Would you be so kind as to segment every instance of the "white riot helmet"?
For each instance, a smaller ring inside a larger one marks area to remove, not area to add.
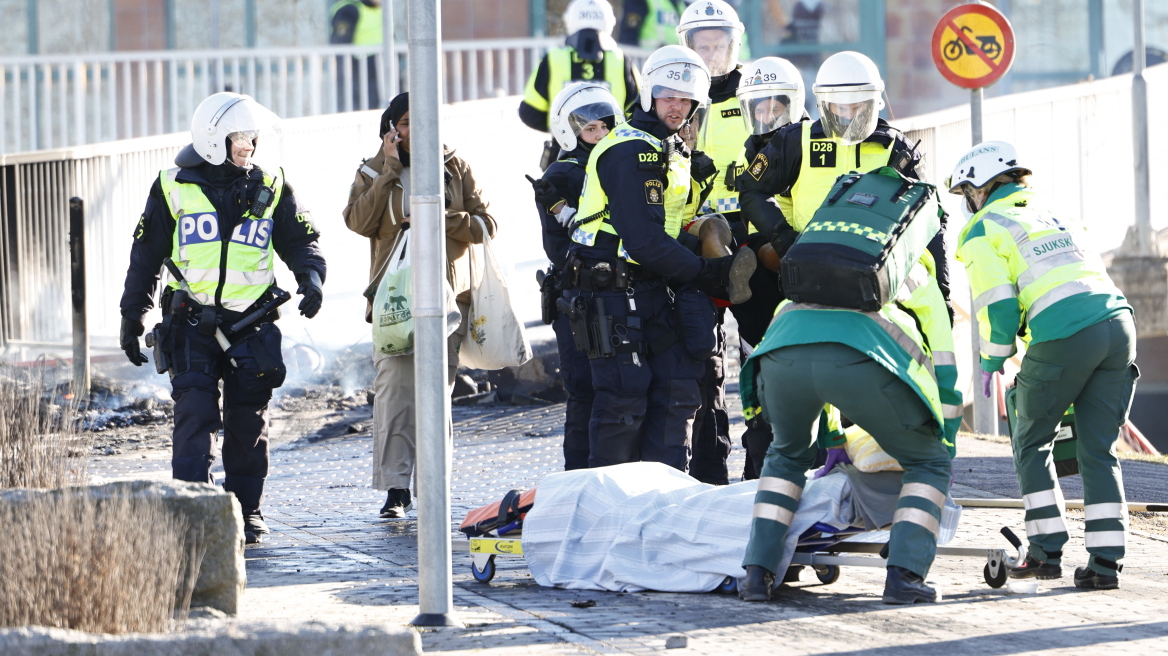
[[[805,92],[803,81],[798,69],[788,60],[777,57],[763,57],[744,68],[740,83],[736,92],[744,121],[751,134],[760,135],[769,133],[802,118],[804,114]]]
[[[583,29],[595,30],[602,35],[611,35],[616,25],[616,19],[611,4],[606,0],[573,0],[567,7],[563,15],[563,21],[565,25],[565,31],[569,36]]]
[[[571,151],[577,148],[579,136],[584,126],[593,121],[599,120],[604,121],[610,131],[617,124],[624,122],[625,118],[622,110],[613,95],[602,85],[592,82],[576,82],[562,89],[553,100],[550,113],[550,130],[563,151]]]
[[[698,53],[709,69],[712,78],[720,78],[732,72],[738,64],[738,55],[744,28],[734,8],[722,0],[698,0],[690,5],[683,12],[676,30],[680,43]]]
[[[873,133],[877,124],[879,112],[885,106],[882,97],[884,83],[876,66],[869,58],[859,52],[845,51],[831,56],[820,66],[813,89],[821,115],[822,126],[826,134],[840,139],[843,145],[853,145],[861,142]]]
[[[679,45],[669,45],[658,49],[649,56],[643,65],[639,88],[642,109],[647,112],[651,111],[654,99],[660,97],[682,97],[695,101],[687,120],[693,119],[699,107],[709,104],[710,72],[702,60],[694,51]]]
[[[228,139],[244,139],[257,146],[257,140],[278,130],[279,121],[276,115],[249,96],[228,92],[221,92],[210,96],[200,103],[193,113],[191,124],[192,145],[196,153],[204,160],[213,165],[222,164],[228,157]]]
[[[1032,174],[1031,170],[1018,164],[1017,151],[1011,144],[1001,141],[987,141],[974,146],[959,159],[945,185],[950,193],[965,196],[970,212],[976,212],[983,200],[979,201],[973,190],[983,188],[1001,174],[1015,173],[1019,176]]]

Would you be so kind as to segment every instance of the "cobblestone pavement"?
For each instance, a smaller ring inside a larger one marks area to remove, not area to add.
[[[1078,593],[1069,580],[1074,566],[1085,563],[1080,522],[1073,522],[1062,581],[1043,581],[1038,595],[1011,595],[984,585],[981,559],[939,558],[929,578],[944,590],[944,603],[906,608],[881,604],[883,569],[846,567],[837,583],[822,586],[808,570],[770,604],[750,604],[715,594],[609,593],[547,589],[536,585],[520,559],[499,559],[496,579],[488,586],[472,581],[468,554],[454,553],[454,601],[466,628],[423,632],[426,652],[508,654],[650,653],[663,650],[668,636],[686,635],[688,648],[674,653],[726,655],[772,652],[819,654],[1079,654],[1093,648],[1119,648],[1125,653],[1168,653],[1168,541],[1133,535],[1121,591]],[[336,430],[281,444],[273,451],[265,513],[274,534],[247,552],[248,583],[240,616],[249,619],[338,619],[406,623],[416,615],[415,512],[407,520],[378,520],[383,494],[369,488],[371,439],[367,429],[354,434]],[[527,488],[561,466],[563,405],[523,408],[495,406],[456,408],[453,498],[455,524],[468,509],[499,499],[510,488]],[[968,439],[959,445],[954,496],[988,497],[1015,493],[1008,445]],[[1005,525],[1023,534],[1021,511],[970,509],[965,513],[956,545],[1006,547],[996,530]],[[91,473],[107,478],[168,476],[169,453],[155,451],[95,459]],[[1124,462],[1131,500],[1164,500],[1164,466]],[[742,472],[742,450],[737,444],[731,458],[732,473]],[[742,432],[741,417],[734,417],[734,439]],[[595,606],[579,608],[572,603],[592,601]],[[354,422],[368,415],[353,409]],[[1069,480],[1067,497],[1077,496]]]

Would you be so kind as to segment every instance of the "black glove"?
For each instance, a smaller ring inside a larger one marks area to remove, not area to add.
[[[319,273],[315,270],[309,270],[295,275],[299,286],[295,292],[304,296],[298,307],[300,314],[310,319],[318,313],[321,307],[323,298],[322,285]]]
[[[140,352],[140,346],[138,338],[144,333],[144,326],[143,322],[123,317],[121,323],[119,342],[121,348],[126,354],[128,359],[136,366],[140,366],[145,363],[149,362],[148,358]]]
[[[716,166],[711,158],[703,152],[699,150],[694,150],[691,154],[691,177],[695,180],[700,182],[704,181],[714,175],[717,171]]]
[[[554,185],[549,181],[541,179],[537,180],[525,175],[527,179],[532,185],[535,192],[535,201],[549,210],[564,199]]]

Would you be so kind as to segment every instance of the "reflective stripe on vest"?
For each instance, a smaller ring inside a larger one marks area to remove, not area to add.
[[[595,146],[587,164],[585,181],[577,214],[580,218],[572,225],[572,241],[587,246],[594,246],[598,232],[605,232],[619,236],[611,222],[607,194],[599,182],[596,166],[602,156],[609,148],[628,141],[639,139],[647,142],[660,154],[663,148],[662,141],[643,131],[627,126],[621,126],[611,132]],[[665,215],[664,231],[671,237],[676,237],[680,234],[690,190],[689,160],[672,148],[666,187],[662,190]],[[622,241],[618,243],[617,255],[634,263],[628,256]]]
[[[548,111],[551,102],[562,89],[572,83],[582,81],[589,82],[604,83],[620,107],[626,107],[625,66],[624,53],[620,50],[604,50],[601,63],[596,63],[579,60],[573,47],[563,46],[548,51],[548,84],[546,100],[549,106],[541,111]],[[579,75],[574,74],[578,65]]]
[[[201,304],[214,305],[222,271],[223,283],[219,295],[222,308],[239,311],[250,307],[275,281],[272,236],[274,210],[280,201],[284,184],[282,169],[274,177],[264,173],[263,184],[275,190],[273,198],[261,217],[254,217],[248,210],[230,236],[225,261],[223,252],[218,211],[198,184],[177,182],[178,168],[161,171],[159,178],[162,191],[176,224],[173,238],[172,257]],[[171,279],[167,285],[172,289],[179,289],[179,284]]]
[[[774,322],[787,313],[802,310],[824,310],[842,312],[852,312],[867,317],[879,326],[911,358],[911,363],[905,373],[911,383],[927,401],[931,411],[940,426],[944,426],[944,412],[940,397],[934,364],[925,346],[913,318],[893,304],[886,305],[877,312],[866,312],[810,303],[796,303],[788,300],[783,302],[776,313]]]
[[[743,145],[750,134],[741,116],[741,110],[736,96],[711,106],[703,136],[701,150],[712,159],[717,169],[713,183],[713,187],[702,209],[702,213],[712,211],[722,213],[740,211],[739,194],[726,187],[727,166],[734,165],[736,170],[733,174],[734,178],[745,169]]]
[[[812,121],[803,121],[801,138],[802,154],[801,166],[798,177],[791,191],[793,204],[792,213],[787,215],[789,222],[794,229],[801,232],[822,204],[839,176],[854,171],[866,172],[887,165],[892,156],[892,148],[877,143],[865,142],[852,146],[843,146],[837,138],[811,139]]]
[[[337,12],[342,8],[349,5],[356,6],[358,10],[358,20],[354,30],[352,45],[381,45],[383,38],[383,29],[381,8],[369,7],[359,0],[348,0],[333,4],[330,14],[330,21],[334,18]]]

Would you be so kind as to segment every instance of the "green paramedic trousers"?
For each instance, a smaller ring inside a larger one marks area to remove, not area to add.
[[[903,485],[891,531],[888,564],[902,567],[925,577],[934,559],[941,512],[951,479],[951,457],[936,433],[936,423],[927,407],[907,383],[861,352],[836,342],[784,347],[761,356],[757,381],[762,413],[773,429],[774,438],[764,461],[755,502],[751,531],[743,566],[759,565],[778,575],[783,543],[818,448],[815,439],[815,424],[825,403],[835,405],[843,415],[869,432],[881,447],[904,466]]]
[[[1129,312],[1125,312],[1084,329],[1068,338],[1035,344],[1027,352],[1016,380],[1018,417],[1013,439],[1015,465],[1025,508],[1025,522],[1030,554],[1040,561],[1055,563],[1069,535],[1063,517],[1064,502],[1053,464],[1053,443],[1056,427],[1067,408],[1073,403],[1078,441],[1077,454],[1085,497],[1085,541],[1092,568],[1102,574],[1113,575],[1125,552],[1127,517],[1120,467],[1114,448],[1121,426],[1125,424],[1139,370],[1134,365],[1136,337],[1134,322]]]

